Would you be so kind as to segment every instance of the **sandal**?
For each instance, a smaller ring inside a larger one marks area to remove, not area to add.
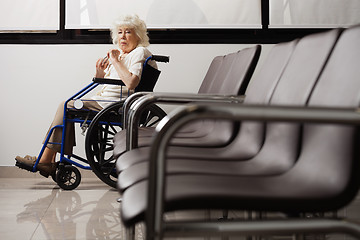
[[[37,159],[37,157],[26,155],[25,157],[15,156],[16,164],[14,164],[20,168],[33,172],[33,167]]]
[[[33,168],[36,162],[37,158],[32,156],[27,155],[24,157],[17,156],[15,159],[17,164],[14,164],[20,168],[33,172]],[[38,163],[37,165],[37,169],[41,175],[47,178],[56,172],[57,164],[55,163]]]

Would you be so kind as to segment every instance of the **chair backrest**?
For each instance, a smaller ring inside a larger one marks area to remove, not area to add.
[[[305,106],[315,85],[329,58],[341,32],[340,28],[328,32],[309,35],[299,40],[293,54],[274,91],[269,104],[272,105],[288,105]],[[259,164],[259,168],[257,171],[261,172],[262,168],[268,174],[281,172],[288,169],[295,163],[299,153],[299,147],[301,124],[291,123],[266,123],[265,141],[260,151],[255,157],[263,162],[268,161],[272,163],[276,162],[276,166],[270,169],[266,164]],[[279,148],[284,150],[279,152]]]
[[[313,199],[320,198],[328,199],[325,204],[330,208],[341,207],[348,203],[358,193],[360,178],[359,170],[360,142],[360,136],[359,127],[354,127],[326,124],[328,125],[310,124],[304,125],[301,155],[299,159],[298,170],[294,172],[295,176],[302,179],[302,183],[301,187],[306,191],[306,186],[310,184],[317,183],[313,187],[318,190],[309,189],[309,194],[313,194]],[[325,107],[358,108],[360,105],[360,47],[359,43],[360,35],[360,25],[344,31],[339,40],[313,92],[309,101],[308,106],[317,107]]]
[[[257,64],[261,50],[261,45],[257,45],[250,48],[246,48],[233,53],[228,54],[224,56],[218,56],[214,58],[199,90],[200,93],[206,93],[218,95],[243,95]],[[172,144],[179,146],[203,146],[208,147],[219,146],[223,146],[231,142],[237,132],[238,123],[232,123],[227,121],[199,120],[188,124],[181,130],[196,129],[193,133],[188,134],[184,137],[175,138]],[[204,125],[204,121],[209,124]]]
[[[291,144],[296,144],[298,150],[295,157],[288,153],[289,150],[284,142],[289,141],[287,129],[278,130],[279,137],[272,137],[273,144],[269,144],[272,148],[262,154],[263,164],[269,166],[279,167],[279,162],[285,156],[289,157],[293,167],[272,176],[257,175],[234,180],[242,188],[238,199],[234,198],[235,206],[243,206],[250,209],[268,211],[317,212],[335,210],[345,206],[355,197],[359,190],[360,184],[360,164],[359,160],[360,154],[360,127],[332,124],[306,123],[300,128],[299,133],[290,129],[290,134],[295,134],[296,141],[290,140]],[[360,70],[359,66],[360,58],[360,46],[357,41],[360,37],[360,25],[343,31],[312,90],[305,106],[312,107],[336,107],[353,109],[360,107]],[[246,197],[247,193],[255,197],[250,200]],[[311,56],[316,57],[317,53],[315,50]],[[323,47],[320,43],[316,48]],[[329,36],[330,32],[322,34]],[[260,155],[256,156],[260,159]]]
[[[298,39],[290,42],[278,44],[272,48],[257,74],[252,79],[249,84],[245,94],[244,104],[267,104],[270,100],[273,92],[289,60],[292,55],[298,41]],[[235,147],[229,147],[228,156],[236,156],[242,159],[247,159],[252,157],[257,154],[262,145],[264,137],[264,124],[256,122],[243,121],[239,130],[239,133],[231,145]]]
[[[244,104],[260,104],[283,105],[291,104],[294,105],[305,106],[313,88],[331,53],[341,31],[337,29],[326,33],[314,34],[292,42],[279,44],[274,47],[267,60],[263,65],[256,79],[253,79],[249,85]],[[267,123],[267,124],[257,122],[245,121],[242,123],[237,136],[228,148],[227,155],[231,158],[240,160],[251,159],[251,165],[260,167],[253,167],[252,173],[263,173],[280,172],[290,167],[295,162],[298,151],[298,147],[300,124]],[[263,163],[264,159],[269,159],[269,162],[276,158],[279,166],[269,169],[267,164]],[[280,156],[276,151],[280,145],[287,151],[282,151]],[[241,172],[246,172],[245,167]]]
[[[199,94],[208,93],[209,93],[212,83],[216,77],[218,71],[221,65],[224,58],[224,56],[216,56],[212,61],[204,78],[200,87],[198,91]]]
[[[237,52],[228,54],[222,57],[221,62],[218,58],[214,59],[216,61],[214,65],[210,65],[217,68],[217,70],[212,78],[210,78],[207,73],[205,80],[209,80],[212,82],[208,84],[207,93],[217,94],[232,95],[243,95],[249,83],[258,61],[260,55],[261,49],[261,45],[256,45],[256,46],[249,48],[242,49]],[[213,69],[209,69],[211,74]]]

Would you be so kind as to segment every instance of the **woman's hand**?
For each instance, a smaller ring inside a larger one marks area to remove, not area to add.
[[[120,51],[116,49],[114,49],[110,50],[107,54],[107,56],[112,64],[113,64],[120,61]]]
[[[102,78],[105,76],[105,72],[104,71],[109,65],[109,61],[107,55],[105,58],[101,58],[97,60],[96,65],[96,72],[95,77]]]

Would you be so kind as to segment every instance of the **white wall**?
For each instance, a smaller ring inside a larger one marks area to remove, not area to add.
[[[27,154],[35,156],[39,154],[43,139],[56,111],[58,104],[90,82],[94,72],[95,61],[100,57],[104,56],[106,52],[113,45],[0,45],[0,83],[2,110],[0,121],[0,166],[13,166],[15,155],[23,156]],[[163,92],[197,92],[201,82],[213,57],[217,55],[223,55],[241,49],[249,45],[151,45],[150,50],[155,54],[170,55],[170,64],[158,64],[162,72],[155,91]],[[78,151],[82,152],[84,139],[78,132]],[[266,47],[262,52],[267,52]]]

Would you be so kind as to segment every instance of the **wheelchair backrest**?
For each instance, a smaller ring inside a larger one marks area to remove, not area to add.
[[[161,62],[167,62],[169,61],[169,57],[153,55],[146,59],[146,60],[143,67],[140,83],[138,85],[135,89],[135,92],[142,92],[140,91],[152,92],[156,83],[161,72],[161,71],[149,65],[148,62],[151,60]]]

